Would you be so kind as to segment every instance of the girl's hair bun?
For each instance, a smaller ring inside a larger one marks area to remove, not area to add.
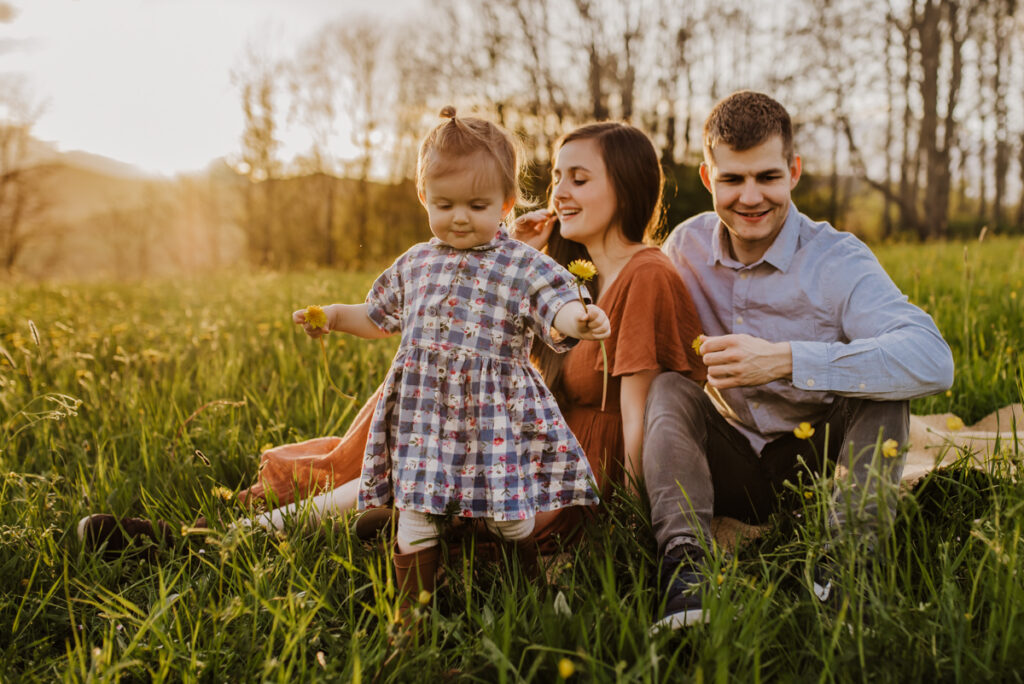
[[[449,105],[442,108],[440,112],[440,117],[445,118],[454,119],[456,116],[456,110],[453,106]]]

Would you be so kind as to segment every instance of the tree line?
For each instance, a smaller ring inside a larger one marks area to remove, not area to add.
[[[532,167],[527,189],[539,200],[545,195],[551,146],[561,133],[591,120],[626,119],[648,132],[658,147],[668,180],[668,224],[710,206],[694,172],[701,156],[700,128],[714,101],[739,88],[768,91],[791,110],[807,176],[798,188],[801,210],[873,239],[937,239],[975,235],[981,229],[1024,234],[1024,22],[1015,0],[779,0],[770,4],[725,0],[447,0],[400,21],[367,14],[338,16],[292,52],[280,55],[272,41],[253,41],[232,73],[245,123],[237,152],[229,161],[239,181],[217,187],[232,194],[231,219],[244,238],[247,261],[258,267],[324,266],[357,269],[393,256],[426,233],[412,185],[417,143],[444,105],[497,120],[521,137]],[[0,185],[0,249],[11,233],[10,206]],[[299,132],[308,143],[304,152],[287,156],[282,140]]]

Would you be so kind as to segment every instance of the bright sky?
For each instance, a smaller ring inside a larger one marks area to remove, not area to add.
[[[393,13],[415,4],[417,0],[394,0],[372,3],[361,0],[0,0],[0,5],[14,6],[14,20],[0,23],[0,74],[20,73],[26,78],[33,97],[46,107],[33,130],[38,139],[55,142],[61,151],[83,150],[127,162],[148,171],[168,174],[204,168],[212,159],[237,152],[242,128],[240,99],[229,78],[250,40],[264,40],[272,57],[291,56],[299,44],[319,28],[349,12],[382,7]]]

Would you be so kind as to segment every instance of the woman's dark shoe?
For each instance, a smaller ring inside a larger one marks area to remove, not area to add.
[[[107,514],[94,514],[80,520],[77,527],[77,534],[79,539],[89,551],[103,550],[105,557],[109,558],[124,554],[134,555],[142,554],[149,558],[153,558],[161,546],[169,545],[172,541],[173,529],[168,523],[160,520],[152,521],[139,518],[120,518]]]

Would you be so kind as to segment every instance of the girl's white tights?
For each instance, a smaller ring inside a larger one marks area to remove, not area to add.
[[[436,527],[426,514],[415,511],[403,510],[399,516],[396,534],[399,552],[408,553],[432,547],[438,544],[437,531]],[[507,541],[518,541],[528,538],[533,531],[536,519],[531,517],[524,520],[496,521],[489,518],[484,519],[484,523],[491,533]]]

